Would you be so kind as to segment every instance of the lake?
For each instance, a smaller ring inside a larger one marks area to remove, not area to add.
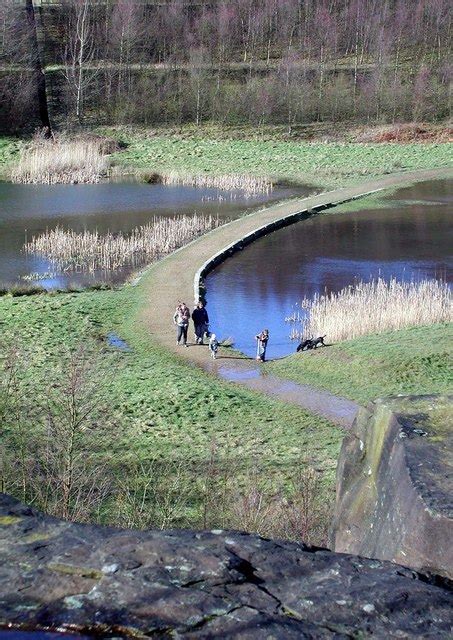
[[[247,196],[243,191],[227,192],[216,189],[203,189],[181,186],[151,185],[130,181],[126,182],[111,182],[89,185],[19,185],[8,183],[0,183],[0,283],[9,283],[23,282],[22,278],[31,273],[52,275],[53,269],[47,260],[24,254],[22,248],[26,240],[56,226],[77,231],[128,232],[138,226],[146,224],[155,216],[191,215],[195,213],[231,219],[267,204],[294,196],[303,197],[316,190],[308,186],[296,189],[277,188],[269,194]],[[113,273],[77,274],[59,275],[41,278],[37,282],[47,288],[64,287],[70,282],[85,284],[100,280],[119,282],[125,280],[131,269],[124,269]]]
[[[250,356],[255,356],[254,335],[264,328],[270,328],[268,358],[278,358],[294,352],[297,344],[289,339],[291,326],[284,319],[298,309],[297,304],[305,297],[312,297],[315,293],[336,292],[358,279],[367,281],[378,276],[388,279],[392,276],[405,281],[425,277],[444,279],[451,283],[453,277],[452,244],[453,181],[442,180],[422,183],[401,189],[383,199],[387,207],[347,213],[335,213],[335,209],[277,231],[253,243],[231,257],[209,274],[206,280],[208,309],[212,328],[221,338],[232,337],[236,348]]]

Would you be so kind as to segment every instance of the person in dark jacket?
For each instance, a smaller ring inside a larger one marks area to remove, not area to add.
[[[209,319],[208,314],[204,306],[203,302],[199,301],[192,314],[192,319],[194,323],[195,336],[197,344],[203,344],[203,340],[204,336],[208,331]]]

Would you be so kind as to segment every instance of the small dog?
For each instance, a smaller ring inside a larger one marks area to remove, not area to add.
[[[324,339],[327,336],[325,335],[320,337],[307,339],[301,342],[297,347],[296,352],[307,350],[315,349],[319,346],[326,346]]]

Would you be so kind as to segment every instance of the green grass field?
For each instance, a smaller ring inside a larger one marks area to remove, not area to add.
[[[131,128],[102,128],[97,131],[127,144],[127,148],[111,156],[112,163],[117,166],[119,171],[137,171],[163,173],[175,172],[184,175],[208,174],[212,175],[241,174],[270,177],[276,181],[310,184],[327,188],[350,185],[364,179],[399,171],[435,168],[443,168],[452,164],[451,143],[404,143],[310,142],[299,140],[285,140],[278,128],[267,129],[261,136],[254,130],[248,127],[230,130],[207,125],[198,128],[189,125],[181,128],[146,130]],[[0,138],[0,174],[5,174],[17,155],[20,143],[12,138]]]
[[[44,496],[21,492],[17,464],[34,474],[35,451],[45,451],[49,438],[48,400],[59,392],[69,353],[84,342],[99,378],[100,405],[91,423],[80,436],[78,461],[85,457],[93,469],[101,469],[112,487],[84,518],[129,526],[222,526],[226,524],[279,537],[281,529],[258,525],[256,520],[220,516],[218,510],[206,519],[206,485],[216,485],[208,500],[221,503],[223,489],[228,483],[229,503],[243,504],[244,493],[259,486],[270,508],[276,496],[291,498],[297,472],[307,467],[315,469],[321,483],[319,493],[327,512],[334,495],[334,476],[342,432],[327,421],[298,409],[213,378],[158,347],[138,318],[141,309],[148,304],[142,283],[136,287],[128,285],[116,290],[0,297],[0,368],[6,364],[1,355],[5,345],[17,345],[22,354],[20,395],[8,409],[2,432],[3,448],[14,464],[2,475],[3,489],[45,508]],[[192,127],[176,132],[104,131],[128,143],[126,150],[111,157],[123,169],[221,174],[246,173],[333,187],[398,170],[447,166],[450,161],[451,144],[330,144],[219,136],[212,132],[204,137]],[[451,326],[412,329],[382,337],[371,336],[267,365],[277,375],[318,386],[363,403],[372,398],[397,393],[430,393],[448,390]],[[166,503],[170,489],[180,505],[165,515],[146,515],[138,507],[148,482],[159,487],[160,502]],[[20,143],[4,138],[0,140],[0,175],[15,157]],[[132,351],[119,351],[108,346],[106,338],[111,331],[127,342]],[[0,419],[6,388],[0,379]],[[28,452],[20,462],[21,442],[27,442]],[[317,543],[325,541],[325,528],[313,538]],[[143,470],[151,465],[154,470],[150,479]],[[28,406],[25,418],[20,411],[20,404]]]
[[[10,137],[0,137],[0,178],[7,171],[7,167],[18,157],[18,155],[20,144],[17,139]]]
[[[235,173],[271,177],[276,180],[310,184],[330,188],[352,184],[360,180],[399,171],[451,166],[451,144],[386,144],[285,141],[278,139],[254,139],[245,134],[243,138],[219,136],[207,129],[205,135],[202,128],[199,133],[192,127],[170,134],[158,131],[152,132],[122,129],[102,131],[128,144],[127,149],[113,156],[113,162],[121,167],[147,171],[221,175]]]
[[[68,352],[82,342],[89,345],[91,359],[100,362],[98,375],[105,408],[96,419],[87,455],[95,458],[97,466],[106,466],[110,476],[124,478],[140,465],[154,464],[183,466],[184,488],[203,484],[204,470],[214,447],[217,464],[223,469],[234,470],[234,484],[238,490],[250,480],[250,473],[256,474],[257,483],[270,495],[289,486],[294,475],[303,464],[317,469],[330,501],[334,494],[334,474],[342,432],[327,421],[298,409],[217,380],[157,347],[137,318],[141,305],[146,304],[141,287],[126,286],[115,290],[0,298],[0,312],[3,343],[12,342],[24,352],[27,365],[25,396],[41,399],[42,409],[34,408],[37,419],[28,426],[39,442],[44,436],[46,419],[45,410],[47,391],[56,379]],[[200,497],[191,494],[184,506],[167,526],[202,526]],[[119,351],[107,346],[106,337],[111,331],[127,341],[132,351]],[[106,522],[122,523],[111,504],[104,504],[100,514],[91,517]],[[4,441],[14,443],[15,425],[11,424]],[[213,527],[223,523],[214,520]]]
[[[297,354],[269,364],[270,371],[276,375],[302,383],[312,384],[364,404],[375,398],[399,394],[426,394],[451,392],[453,385],[453,324],[442,324],[425,327],[415,327],[394,332],[364,337],[314,351]]]

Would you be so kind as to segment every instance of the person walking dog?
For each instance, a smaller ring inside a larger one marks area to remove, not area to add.
[[[209,318],[207,311],[202,301],[199,301],[196,306],[192,313],[192,319],[194,323],[194,327],[196,343],[203,345],[203,341],[204,335],[208,332]]]
[[[182,339],[184,347],[188,347],[187,341],[187,337],[190,315],[190,310],[184,302],[177,305],[175,313],[173,317],[174,323],[177,327],[177,344],[179,347]]]
[[[261,333],[256,335],[255,338],[257,341],[257,349],[256,360],[263,362],[265,362],[266,351],[269,338],[269,333],[268,329],[264,329]]]

